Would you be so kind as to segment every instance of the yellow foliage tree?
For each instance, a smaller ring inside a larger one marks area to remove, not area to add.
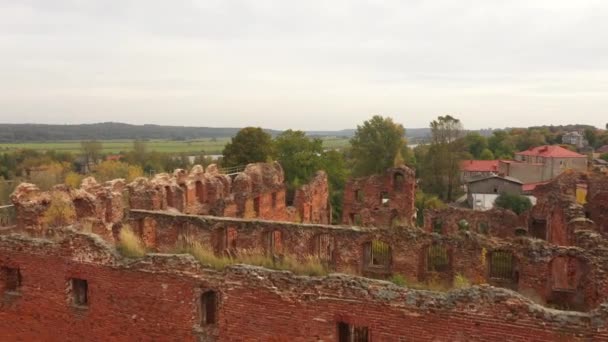
[[[76,214],[74,206],[67,200],[58,194],[53,194],[51,198],[50,204],[44,213],[43,219],[43,223],[50,227],[59,227],[68,225],[74,222],[76,218]]]
[[[65,184],[72,188],[78,188],[80,185],[83,177],[79,174],[75,172],[71,171],[66,174],[66,175],[64,180]]]
[[[97,179],[101,181],[106,181],[119,178],[124,178],[128,183],[134,179],[143,175],[143,171],[141,167],[118,161],[104,161],[97,166],[95,172]]]

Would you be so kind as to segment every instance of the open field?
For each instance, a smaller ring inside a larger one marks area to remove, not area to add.
[[[154,151],[172,153],[190,153],[221,154],[224,147],[231,138],[204,138],[200,139],[180,141],[172,140],[149,140],[147,146],[149,151]],[[63,152],[80,153],[81,149],[80,141],[51,141],[47,142],[17,143],[4,143],[0,144],[0,152],[8,152],[20,149],[32,149],[41,151],[52,150]],[[103,153],[113,153],[126,152],[133,149],[133,140],[102,140],[103,148]],[[340,137],[324,137],[323,142],[324,148],[341,148],[348,145],[348,139]]]

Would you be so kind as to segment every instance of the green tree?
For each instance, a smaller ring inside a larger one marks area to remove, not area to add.
[[[490,149],[487,148],[483,150],[479,157],[480,160],[493,160],[495,159],[494,155]]]
[[[396,123],[390,118],[376,115],[362,125],[358,126],[354,136],[350,139],[351,149],[351,154],[353,165],[353,173],[358,176],[370,175],[380,173],[393,166],[398,152],[407,152],[406,148],[405,131],[402,125]]]
[[[466,135],[464,139],[465,139],[465,144],[469,152],[476,159],[480,158],[483,151],[488,148],[488,142],[486,138],[475,132],[473,132]]]
[[[510,210],[514,212],[518,215],[528,210],[532,207],[532,203],[528,197],[520,195],[503,193],[496,198],[495,203],[496,206],[502,208]]]
[[[422,168],[420,175],[425,191],[434,194],[438,195],[440,199],[452,201],[456,195],[459,189],[460,177],[460,163],[464,159],[465,153],[464,139],[462,139],[463,127],[459,120],[449,115],[439,117],[430,123],[431,131],[431,143]]]
[[[295,131],[290,129],[277,136],[274,141],[274,149],[277,160],[283,168],[288,186],[297,178],[302,182],[306,182],[321,168],[322,140],[317,138],[311,139],[302,131]]]
[[[145,166],[147,150],[148,150],[146,141],[137,139],[139,140],[133,140],[133,162],[143,167]]]
[[[225,166],[232,166],[245,165],[249,163],[260,162],[264,162],[273,156],[273,145],[271,136],[258,127],[247,127],[240,130],[225,147],[223,151],[223,159],[222,164]]]
[[[426,194],[422,191],[418,190],[415,195],[415,205],[417,213],[416,220],[418,226],[421,227],[424,225],[424,210],[429,209],[438,209],[446,207],[446,206],[438,197],[434,195]]]
[[[598,142],[598,138],[595,129],[588,128],[584,130],[584,136],[590,146],[595,147],[597,147]]]
[[[488,140],[488,144],[495,157],[501,159],[507,159],[512,158],[516,148],[512,137],[507,132],[503,131],[494,131],[492,136]]]
[[[327,172],[328,176],[330,201],[332,208],[332,218],[333,222],[340,222],[342,215],[342,203],[345,184],[350,175],[344,153],[334,150],[323,152],[321,160],[322,166],[321,168]]]
[[[86,166],[92,163],[96,164],[100,156],[103,146],[101,142],[94,140],[86,141],[81,142],[81,146],[82,154],[85,159]]]

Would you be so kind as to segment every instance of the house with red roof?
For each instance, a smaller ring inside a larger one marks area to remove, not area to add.
[[[552,180],[566,170],[570,169],[580,171],[587,171],[588,160],[587,156],[578,153],[562,147],[558,145],[546,145],[531,148],[527,150],[516,153],[514,160],[499,160],[498,173],[502,175],[511,177],[521,180],[524,184],[539,183],[546,182]]]
[[[464,182],[471,179],[487,177],[498,174],[498,160],[465,160],[460,163],[461,179]]]

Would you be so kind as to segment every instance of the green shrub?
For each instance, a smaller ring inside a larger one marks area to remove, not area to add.
[[[396,285],[399,286],[405,287],[407,284],[406,278],[403,275],[399,274],[395,274],[389,278],[389,282],[390,281]]]
[[[458,222],[458,227],[460,231],[468,231],[469,229],[469,224],[467,220],[463,219]]]
[[[519,215],[528,210],[533,206],[529,198],[525,196],[503,193],[496,198],[495,202],[495,206],[510,210],[514,212]]]

